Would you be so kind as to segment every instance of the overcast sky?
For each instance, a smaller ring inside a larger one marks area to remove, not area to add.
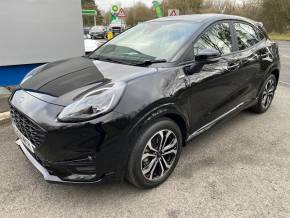
[[[114,4],[120,5],[122,7],[129,7],[133,5],[134,0],[95,0],[96,4],[98,5],[99,9],[106,11],[110,10],[111,6]],[[152,6],[152,1],[154,0],[135,0],[136,4],[138,2],[142,2],[146,4],[148,6]]]
[[[106,11],[110,10],[112,5],[115,4],[116,4],[122,7],[128,7],[132,6],[134,1],[135,1],[135,3],[139,2],[143,2],[144,3],[149,7],[153,6],[152,5],[152,1],[154,0],[95,0],[96,3],[101,10]],[[234,0],[232,1],[240,2],[243,0]],[[160,2],[162,2],[162,0],[157,0]]]

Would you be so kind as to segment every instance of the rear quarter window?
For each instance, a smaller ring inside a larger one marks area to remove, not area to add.
[[[244,50],[248,48],[253,46],[261,41],[261,37],[255,29],[255,28],[250,25],[251,24],[241,23],[235,23],[234,26],[235,31],[236,31],[238,47],[239,50]]]

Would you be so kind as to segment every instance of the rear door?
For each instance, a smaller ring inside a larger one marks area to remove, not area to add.
[[[239,68],[238,73],[236,76],[236,80],[233,80],[235,86],[239,87],[240,99],[238,99],[247,102],[256,99],[257,94],[258,80],[259,82],[262,75],[261,65],[262,61],[261,59],[265,58],[268,54],[267,49],[265,46],[265,39],[261,38],[259,34],[259,30],[253,25],[249,23],[240,21],[235,21],[233,24],[234,33],[235,37],[236,53],[234,58],[238,60],[239,64]]]

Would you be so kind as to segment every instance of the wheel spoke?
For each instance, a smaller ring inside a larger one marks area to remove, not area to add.
[[[273,81],[271,80],[269,80],[266,86],[266,90],[269,91],[273,86]]]
[[[268,101],[268,95],[266,95],[265,97],[265,101],[264,99],[263,102],[264,107],[267,107]]]
[[[151,171],[153,167],[156,162],[157,158],[153,158],[149,164],[144,168],[146,169],[142,169],[143,175],[145,175]]]
[[[273,92],[274,92],[275,88],[273,85],[268,91],[268,93]]]
[[[160,140],[158,146],[159,151],[162,146],[163,140],[164,138],[163,131],[159,131],[157,134],[160,136]]]
[[[148,148],[152,151],[157,152],[157,149],[153,148],[151,140],[150,140],[147,145]]]
[[[170,135],[172,134],[170,133],[172,132],[168,131],[167,132],[164,139],[162,143],[162,147],[160,147],[160,150],[162,150],[166,144]]]
[[[155,160],[154,165],[150,171],[150,177],[149,177],[152,181],[154,173],[157,165],[158,161],[156,161]]]
[[[171,166],[171,164],[168,164],[164,157],[161,158],[161,159],[167,169],[169,169]]]
[[[266,91],[264,91],[263,94],[262,100],[262,104],[265,106],[267,99],[268,95]]]
[[[160,159],[159,158],[158,162],[160,166],[161,170],[160,176],[161,178],[164,174],[165,170],[162,163]]]
[[[164,152],[174,147],[177,143],[177,139],[175,137],[170,144],[164,147],[163,146],[162,152]]]
[[[156,157],[156,155],[154,154],[148,153],[146,153],[142,155],[142,161],[147,158],[152,157]]]
[[[267,105],[268,106],[271,104],[272,98],[269,94],[268,96]]]
[[[161,155],[165,156],[169,154],[173,154],[176,155],[177,154],[177,150],[170,150],[166,152]]]
[[[267,94],[270,96],[274,96],[274,91],[271,91]]]

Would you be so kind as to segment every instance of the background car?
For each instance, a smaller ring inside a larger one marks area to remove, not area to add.
[[[94,26],[90,29],[89,33],[92,38],[93,39],[97,39],[99,38],[104,39],[106,35],[106,30],[105,26]]]
[[[84,27],[83,30],[84,34],[89,34],[91,27]]]

